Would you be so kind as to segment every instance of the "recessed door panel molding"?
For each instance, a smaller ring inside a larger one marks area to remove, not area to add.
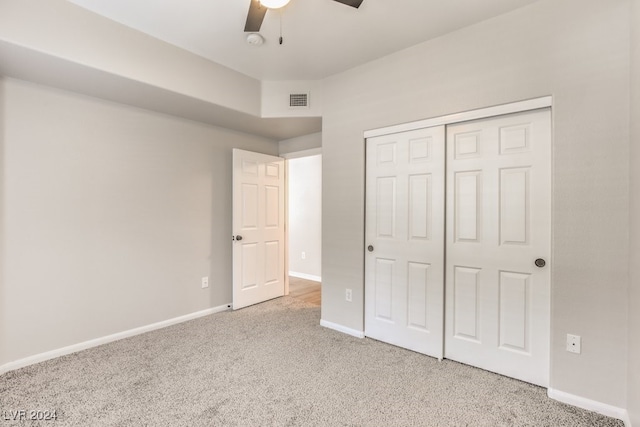
[[[377,146],[377,151],[376,162],[378,166],[396,166],[396,154],[397,144],[395,141],[391,141]]]
[[[454,179],[455,183],[453,196],[455,200],[454,208],[455,214],[454,224],[456,240],[458,242],[478,242],[480,238],[482,224],[481,220],[482,212],[482,171],[464,171],[454,173]]]
[[[392,312],[393,300],[393,286],[394,268],[395,260],[377,258],[375,268],[375,318],[393,322]]]
[[[529,349],[531,302],[531,274],[500,271],[499,276],[499,322],[500,340],[499,345],[501,349],[524,352],[528,353]]]
[[[513,244],[520,245],[526,245],[529,241],[531,212],[530,214],[530,186],[529,182],[530,170],[529,166],[521,168],[508,168],[500,170],[500,217],[499,221],[500,225],[500,243],[503,245]]]
[[[432,220],[432,215],[430,201],[432,197],[432,178],[431,174],[422,174],[418,175],[410,175],[409,180],[409,239],[430,239],[431,234]]]
[[[376,215],[377,236],[380,238],[394,238],[396,234],[396,177],[390,177],[379,177],[377,180],[377,200],[379,200]]]
[[[480,338],[478,334],[478,315],[479,297],[478,280],[481,269],[472,267],[454,266],[453,293],[454,297],[453,306],[453,325],[455,337],[480,342]]]
[[[431,160],[431,146],[433,143],[433,137],[425,137],[423,138],[419,138],[413,139],[409,141],[409,158],[410,163],[416,163],[427,162]]]
[[[243,175],[248,175],[256,177],[258,176],[258,163],[257,161],[249,160],[242,160],[241,165],[241,170]]]
[[[445,177],[444,126],[366,139],[366,189],[365,272],[365,332],[366,336],[439,358],[443,357],[444,227],[444,181]]]
[[[269,178],[273,178],[278,179],[280,175],[280,164],[276,163],[269,163],[265,165],[265,176]]]
[[[430,265],[425,263],[408,262],[408,299],[407,303],[408,309],[408,327],[417,328],[429,332],[428,305],[429,269]]]
[[[266,241],[265,244],[265,285],[270,285],[278,283],[280,280],[279,270],[279,266],[281,262],[280,257],[281,252],[280,249],[280,241]]]
[[[505,155],[525,152],[530,150],[530,141],[531,127],[530,123],[524,123],[510,126],[500,127],[499,134],[500,139],[499,144],[500,150],[500,154]]]
[[[241,218],[240,227],[243,231],[255,229],[258,227],[258,184],[244,183],[241,187],[241,194],[240,196],[242,200],[241,209]]]
[[[265,227],[270,228],[276,228],[280,225],[279,223],[281,215],[280,214],[280,189],[278,186],[270,185],[264,185],[265,203]]]
[[[258,243],[246,243],[239,245],[242,253],[242,263],[241,286],[243,290],[249,289],[257,287],[258,259]]]
[[[472,131],[474,132],[458,133],[454,136],[453,147],[455,159],[459,160],[463,159],[476,158],[480,157],[481,141],[482,132]]]
[[[539,267],[534,262],[539,258],[549,261],[551,232],[551,118],[549,108],[454,124],[447,127],[446,196],[447,212],[446,225],[445,357],[542,386],[548,386],[549,376],[550,317],[550,264]]]
[[[284,295],[284,159],[269,155],[233,149],[233,199],[232,230],[229,236],[230,242],[233,246],[233,308],[238,309]]]

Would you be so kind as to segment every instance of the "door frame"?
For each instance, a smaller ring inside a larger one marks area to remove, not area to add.
[[[366,149],[366,142],[368,138],[439,126],[445,126],[473,120],[484,119],[516,113],[521,113],[540,109],[551,108],[551,148],[550,169],[551,173],[550,180],[550,201],[551,215],[553,215],[554,207],[553,197],[554,191],[554,179],[553,175],[554,167],[553,144],[553,97],[549,95],[515,102],[460,112],[412,122],[368,130],[364,131],[363,140]],[[554,268],[553,255],[553,238],[554,234],[553,219],[551,217],[550,238],[551,245],[550,252],[550,289],[553,289],[553,272]],[[550,342],[553,338],[552,334],[553,326],[553,313],[551,309],[553,305],[553,296],[551,292],[549,302],[550,306],[549,313],[550,328],[549,335]],[[549,353],[549,374],[553,369],[551,355]],[[364,332],[365,303],[362,307],[363,330]],[[363,273],[362,289],[365,290],[365,277]],[[363,239],[362,250],[364,251],[367,244]],[[366,178],[364,184],[364,194],[366,194]],[[363,259],[363,272],[365,267]],[[553,385],[549,384],[549,388]]]
[[[289,295],[289,250],[289,173],[289,160],[293,159],[313,156],[318,155],[322,155],[322,147],[308,149],[280,154],[278,156],[285,159],[285,204],[285,241],[284,266],[285,270],[284,289],[284,295]]]
[[[544,108],[552,107],[552,96],[546,96],[505,104],[466,111],[407,123],[368,130],[364,132],[364,139],[372,137],[385,135],[431,127],[443,125],[449,125],[461,122],[494,117],[509,114],[529,111]]]

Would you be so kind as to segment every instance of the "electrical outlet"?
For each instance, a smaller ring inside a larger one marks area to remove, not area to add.
[[[209,278],[207,277],[202,277],[201,282],[201,287],[204,288],[208,288],[209,284]]]
[[[346,291],[345,298],[347,302],[352,302],[352,289],[347,288]]]
[[[568,334],[567,333],[566,350],[566,351],[579,354],[581,353],[581,337],[576,335]]]
[[[303,250],[303,252],[301,252],[301,259],[306,259],[306,254]]]

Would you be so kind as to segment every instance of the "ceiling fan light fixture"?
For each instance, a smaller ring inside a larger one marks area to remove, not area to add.
[[[286,6],[289,2],[291,0],[260,0],[261,5],[262,5],[270,9],[277,9]]]

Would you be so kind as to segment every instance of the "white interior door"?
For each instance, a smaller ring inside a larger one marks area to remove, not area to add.
[[[550,270],[548,262],[550,254],[551,138],[550,111],[546,109],[447,126],[447,197],[445,357],[542,386],[548,386],[549,370],[550,313]],[[536,259],[546,260],[546,266],[536,266]]]
[[[284,159],[274,156],[234,149],[233,154],[233,284],[233,308],[238,309],[284,295],[284,266],[285,262],[284,251]]]
[[[444,245],[444,146],[444,127],[441,126],[366,139],[366,232],[365,279],[365,335],[369,337],[439,358],[443,357]]]

